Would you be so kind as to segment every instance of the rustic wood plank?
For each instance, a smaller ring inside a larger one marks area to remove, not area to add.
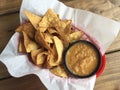
[[[15,29],[18,27],[19,23],[19,13],[13,13],[15,14],[10,14],[2,16],[0,16],[0,54],[4,48],[13,34]],[[0,62],[0,79],[5,78],[10,76],[5,66]]]
[[[19,11],[22,1],[23,0],[0,0],[0,15],[5,15],[3,14],[11,13]],[[73,0],[59,0],[62,2],[66,2],[71,1]]]
[[[1,53],[3,49],[6,45],[8,41],[11,37],[13,34],[15,29],[18,27],[19,23],[19,14],[17,13],[13,14],[12,14],[1,16],[0,17],[0,53]]]
[[[106,58],[107,58],[107,62],[105,70],[101,76],[97,79],[95,87],[95,90],[120,90],[120,84],[119,86],[120,82],[120,50],[119,52],[115,52],[110,54],[108,54]]]
[[[40,81],[38,77],[34,75],[27,75],[29,76],[25,76],[20,78],[11,78],[3,80],[0,81],[0,90],[47,90],[44,86]]]
[[[6,78],[11,76],[10,75],[7,70],[6,66],[1,62],[0,63],[0,79]]]
[[[81,9],[90,11],[94,13],[99,14],[103,16],[107,17],[120,22],[120,8],[117,6],[116,6],[113,4],[108,0],[75,0],[73,1],[64,3],[67,5],[72,7]]]
[[[0,0],[0,15],[2,15],[8,13],[19,11],[21,3],[22,0]]]

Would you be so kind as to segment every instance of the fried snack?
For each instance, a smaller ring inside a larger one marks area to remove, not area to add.
[[[43,51],[43,49],[39,49],[31,51],[31,55],[32,61],[35,62],[33,63],[37,65],[36,61],[37,57],[37,55]]]
[[[42,18],[39,16],[27,11],[28,10],[24,10],[24,13],[30,21],[32,25],[33,25],[36,30],[38,30],[38,26],[40,26],[38,24],[41,20]]]
[[[14,31],[18,32],[22,32],[23,28],[23,25],[21,25]]]
[[[28,37],[34,40],[35,33],[35,29],[34,28],[30,22],[26,23],[20,26],[16,29],[16,32],[18,32],[22,33],[23,30],[27,35]]]
[[[53,27],[54,24],[51,22],[53,22],[57,21],[55,22],[59,21],[59,17],[58,16],[52,9],[48,9],[48,10],[44,16],[39,24],[39,29],[41,32],[45,32],[46,31],[48,27]]]
[[[64,32],[67,36],[68,35],[71,33],[72,24],[72,21],[70,20],[65,20],[62,22],[65,22],[67,24],[64,30]]]
[[[58,33],[55,28],[49,28],[47,29],[49,33],[50,34],[52,35],[53,34],[58,34]]]
[[[42,66],[42,63],[43,65],[47,57],[48,53],[45,51],[43,52],[42,52],[37,55],[36,62],[37,65]]]
[[[51,53],[49,52],[45,66],[47,68],[51,68],[55,66],[57,66],[62,63],[62,54],[64,49],[62,41],[61,41],[58,37],[54,36],[53,39],[55,47],[54,45],[52,50],[54,51]]]
[[[55,62],[56,64],[60,64],[62,61],[62,55],[64,48],[62,41],[56,36],[53,37],[53,38],[55,45],[55,46],[57,53],[57,60]]]
[[[69,34],[68,33],[70,33],[71,29],[68,29],[68,32],[67,34],[66,31],[66,30],[69,24],[70,27],[71,25],[71,21],[69,20],[64,21],[66,20],[63,21],[61,20],[58,21],[56,21],[53,23],[57,31],[65,46],[66,48],[69,44]]]
[[[37,32],[36,30],[35,39],[37,43],[39,43],[40,46],[44,47],[44,48],[49,50],[52,51],[52,49],[51,49],[49,44],[45,41],[45,38],[43,34],[45,33],[40,32],[40,30],[38,30]]]
[[[68,77],[66,69],[64,67],[62,56],[64,50],[70,43],[80,39],[81,38],[83,33],[79,31],[72,31],[72,21],[70,20],[62,20],[60,19],[58,14],[53,11],[52,9],[48,9],[48,10],[43,17],[41,17],[32,13],[28,11],[24,10],[24,13],[30,22],[28,22],[19,26],[16,30],[16,32],[20,32],[21,37],[18,48],[18,51],[23,53],[30,53],[31,57],[32,60],[34,64],[40,67],[49,68],[52,73],[58,76],[66,78],[67,77]]]
[[[59,76],[63,78],[67,78],[68,76],[67,72],[64,66],[62,65],[60,65],[53,68],[49,70],[51,71],[51,72],[57,76]]]
[[[47,33],[44,34],[45,40],[45,42],[52,44],[53,42],[53,36],[51,34]]]
[[[20,38],[18,47],[18,51],[21,53],[25,53],[26,51],[23,41],[23,38]]]
[[[29,53],[34,50],[37,50],[39,48],[38,44],[30,39],[24,31],[22,31],[24,40],[24,45],[27,53]]]
[[[74,42],[78,40],[82,37],[83,34],[82,31],[76,31],[70,34],[69,35],[70,39],[70,43]]]
[[[55,63],[55,59],[56,60],[54,56],[54,54],[53,54],[48,51],[48,55],[45,63],[44,62],[44,67],[47,68],[54,68],[52,67],[59,65]]]

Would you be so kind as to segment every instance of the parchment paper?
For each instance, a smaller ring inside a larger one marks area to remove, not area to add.
[[[54,9],[55,12],[59,14],[61,19],[71,19],[74,25],[79,28],[83,30],[99,44],[102,53],[103,55],[105,51],[110,45],[114,40],[118,33],[120,29],[120,23],[117,22],[107,18],[94,14],[90,12],[78,9],[71,8],[66,6],[62,3],[56,0],[23,0],[20,11],[20,20],[22,24],[27,19],[23,12],[24,9],[34,13],[38,15],[43,16],[45,13],[49,8]],[[42,82],[46,87],[49,90],[93,90],[96,78],[96,75],[93,76],[89,78],[83,79],[68,78],[66,79],[58,77],[50,73],[49,70],[45,69],[41,69],[29,62],[28,57],[24,54],[19,54],[17,50],[19,38],[19,33],[15,33],[11,38],[6,47],[3,51],[0,56],[0,61],[2,61],[6,66],[10,74],[14,77],[21,77],[25,75],[31,74],[35,74],[39,77]]]

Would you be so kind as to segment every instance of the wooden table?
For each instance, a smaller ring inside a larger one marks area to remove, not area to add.
[[[107,62],[105,70],[99,78],[97,78],[94,90],[120,90],[120,32],[118,36],[113,43],[106,52],[106,58]],[[19,9],[21,4],[21,0],[0,0],[0,52],[2,52],[8,41],[13,34],[15,29],[19,24]],[[19,78],[15,78],[10,75],[7,70],[5,66],[0,61],[0,90],[46,90],[46,89],[42,83],[40,81],[37,76],[33,75],[30,75]],[[66,5],[77,8],[85,9],[104,16],[115,20],[120,21],[120,9],[119,7],[114,5],[108,0],[69,0],[62,0]]]

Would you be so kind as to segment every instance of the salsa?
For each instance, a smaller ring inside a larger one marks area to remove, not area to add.
[[[89,44],[83,43],[77,43],[73,45],[69,48],[69,49],[66,54],[66,64],[67,66],[72,72],[73,73],[80,76],[85,76],[91,74],[96,68],[98,64],[98,54],[94,47]]]

